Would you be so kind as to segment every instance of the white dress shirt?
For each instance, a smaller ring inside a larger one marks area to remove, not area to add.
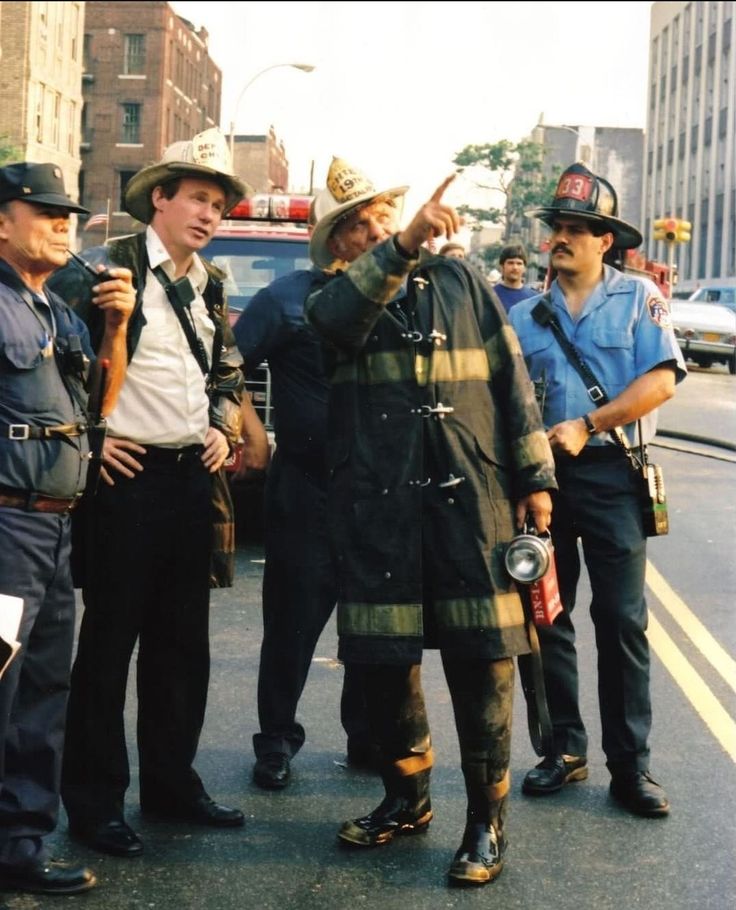
[[[163,287],[151,270],[160,265],[172,281],[175,274],[174,264],[156,232],[149,226],[146,231],[146,244],[150,267],[146,274],[142,305],[145,321],[116,405],[107,420],[109,434],[144,444],[175,448],[203,443],[209,426],[209,403],[205,388],[205,378]],[[196,252],[187,275],[196,296],[190,306],[196,332],[203,343],[210,364],[215,327],[208,315],[202,295],[209,278]]]

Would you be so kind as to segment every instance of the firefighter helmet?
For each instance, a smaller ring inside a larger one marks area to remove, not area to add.
[[[614,235],[614,247],[620,249],[628,249],[637,247],[644,241],[638,229],[618,218],[618,202],[616,193],[612,185],[604,178],[593,174],[584,164],[577,162],[569,167],[562,173],[551,204],[525,213],[538,218],[550,226],[556,218],[562,215],[574,216],[604,225]]]

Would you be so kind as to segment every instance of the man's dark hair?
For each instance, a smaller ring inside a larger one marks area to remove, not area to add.
[[[504,247],[501,252],[499,258],[499,263],[502,265],[507,259],[521,259],[524,263],[526,265],[528,261],[527,253],[523,245],[519,244],[512,244]]]

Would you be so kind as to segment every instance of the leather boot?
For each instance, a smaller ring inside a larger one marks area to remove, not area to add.
[[[395,763],[381,772],[386,793],[385,797],[378,807],[365,816],[344,822],[337,835],[340,841],[351,846],[372,847],[388,843],[396,836],[405,836],[423,833],[428,829],[432,814],[429,792],[429,785],[432,756],[431,752]],[[429,762],[429,766],[412,774],[403,774],[399,766],[418,761]]]
[[[451,883],[484,885],[496,878],[502,870],[506,843],[503,831],[509,782],[509,771],[497,784],[481,784],[477,782],[478,774],[469,773],[464,764],[468,802],[465,829],[461,844],[447,873]]]

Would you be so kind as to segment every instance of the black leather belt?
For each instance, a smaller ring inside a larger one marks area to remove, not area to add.
[[[82,423],[40,427],[26,424],[0,424],[0,436],[6,438],[17,441],[24,441],[30,439],[45,439],[63,437],[78,437],[87,431],[87,425]]]
[[[63,513],[72,511],[79,503],[82,494],[69,498],[54,498],[33,492],[19,491],[0,491],[0,507],[6,507],[20,509],[26,511],[31,511],[47,513]]]

